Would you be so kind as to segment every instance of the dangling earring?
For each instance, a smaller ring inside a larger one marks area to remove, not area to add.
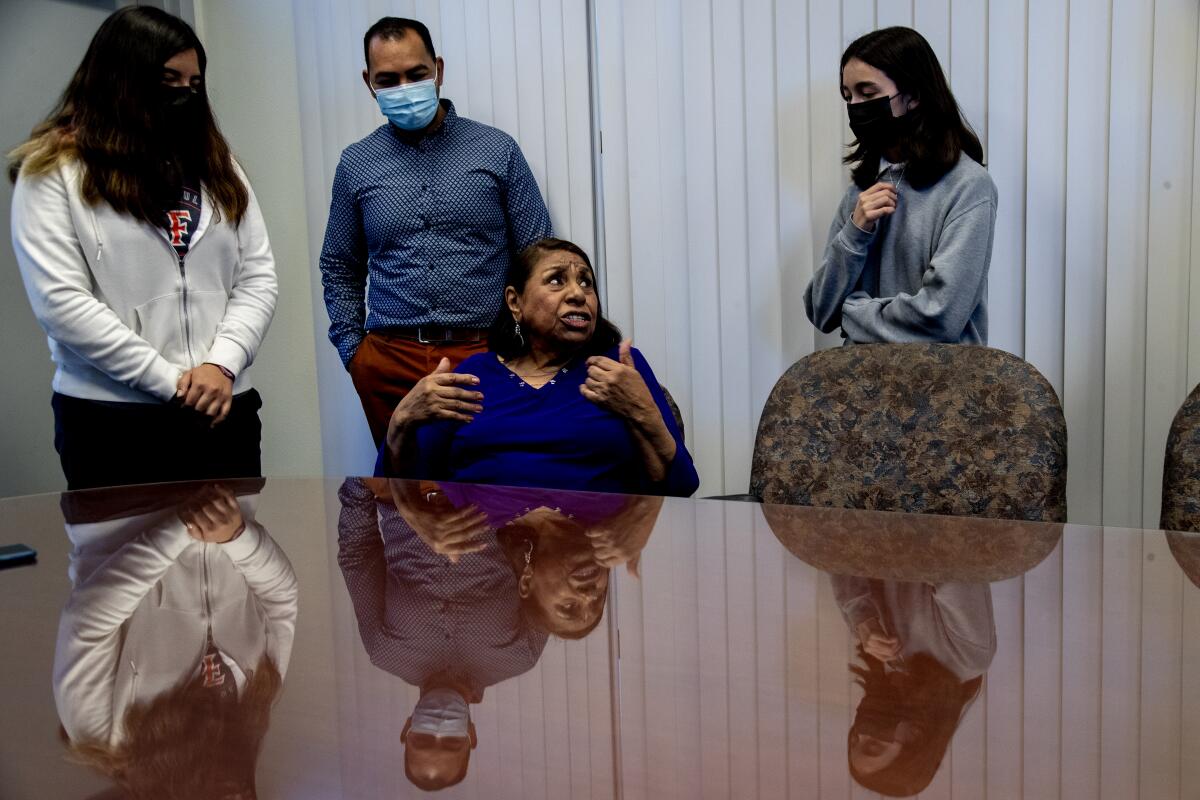
[[[532,556],[534,547],[534,543],[532,539],[528,539],[527,542],[527,547],[524,556],[525,563],[527,567],[531,566]]]
[[[514,321],[514,334],[519,343],[521,347],[525,347],[525,341],[522,334],[521,329],[519,322]]]

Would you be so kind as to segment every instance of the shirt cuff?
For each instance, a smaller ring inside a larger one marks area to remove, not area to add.
[[[856,225],[851,217],[843,227],[838,236],[844,247],[851,252],[860,253],[865,253],[878,230],[878,222],[872,231],[866,231]]]
[[[248,559],[257,549],[261,540],[261,533],[256,522],[251,521],[244,521],[245,528],[240,536],[231,541],[221,545],[222,551],[235,563]]]
[[[242,346],[225,337],[216,337],[203,362],[225,367],[237,377],[247,366],[247,359],[245,351]]]

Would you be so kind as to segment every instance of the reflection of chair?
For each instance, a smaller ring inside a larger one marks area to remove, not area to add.
[[[794,364],[774,386],[760,419],[751,472],[751,494],[764,502],[1030,520],[1066,521],[1066,425],[1054,388],[1033,367],[1014,355],[990,348],[942,344],[850,345],[815,353]]]
[[[826,573],[896,581],[938,584],[950,582],[985,583],[1001,581],[1026,573],[1052,553],[1062,536],[1064,525],[1003,519],[987,519],[764,504],[761,511],[775,536],[793,556]]]
[[[682,439],[685,433],[684,423],[681,412],[677,404],[671,394],[664,385],[660,384],[660,388],[673,415]]]
[[[1200,531],[1200,384],[1187,398],[1175,417],[1169,432],[1165,456],[1160,527],[1166,530],[1185,531]]]

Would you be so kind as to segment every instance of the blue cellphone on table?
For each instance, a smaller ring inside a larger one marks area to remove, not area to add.
[[[37,556],[37,552],[33,549],[23,544],[15,544],[11,545],[0,546],[0,569],[35,563]]]

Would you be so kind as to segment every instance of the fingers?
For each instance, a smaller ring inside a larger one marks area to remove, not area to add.
[[[630,367],[635,367],[631,353],[632,345],[632,340],[626,339],[620,343],[618,353],[618,359],[621,364]]]
[[[449,358],[443,357],[435,368],[432,374],[441,374],[450,373],[451,368]]]
[[[621,366],[618,362],[603,356],[592,356],[585,361],[591,374],[593,369],[603,373],[612,371]]]
[[[864,645],[864,649],[869,653],[882,661],[890,661],[895,659],[899,656],[901,647],[898,639],[894,637],[889,637],[872,634]]]
[[[231,410],[232,404],[232,397],[228,397],[220,407],[218,416],[212,421],[212,428],[224,421],[228,416]]]
[[[597,393],[596,390],[588,386],[585,381],[585,384],[580,386],[580,393],[589,401],[596,404],[601,404],[603,399],[600,394]]]
[[[896,187],[892,183],[881,181],[873,185],[861,193],[860,197],[867,197],[881,195],[889,195],[894,202],[897,195]]]
[[[183,373],[177,385],[176,397],[185,397],[191,387],[192,379],[192,375],[190,370]]]
[[[478,385],[479,381],[478,377],[468,374],[448,372],[439,373],[435,372],[430,375],[431,382],[439,386],[473,386]],[[443,358],[443,363],[447,360]]]

